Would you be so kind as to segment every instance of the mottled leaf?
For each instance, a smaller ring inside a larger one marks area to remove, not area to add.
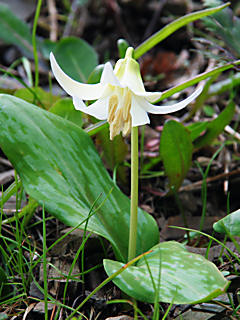
[[[139,260],[135,266],[128,267],[112,281],[124,292],[128,295],[140,301],[151,303],[155,302],[155,296],[158,295],[158,301],[177,304],[188,304],[207,301],[212,299],[223,293],[228,286],[228,282],[214,264],[207,260],[202,256],[187,251],[182,244],[173,241],[161,243],[152,248],[152,252]],[[106,259],[104,262],[104,267],[108,275],[111,275],[124,265],[120,262]]]
[[[127,261],[130,206],[130,201],[112,181],[95,149],[90,137],[82,129],[71,122],[15,97],[6,95],[0,95],[0,145],[3,151],[12,163],[20,176],[24,187],[27,193],[41,204],[44,204],[46,210],[68,225],[76,226],[89,216],[90,209],[95,201],[100,197],[98,204],[103,204],[88,221],[88,229],[108,239],[111,243],[118,259],[122,261]],[[138,216],[137,253],[141,254],[157,243],[159,239],[158,227],[154,219],[147,213],[139,209]],[[81,225],[83,229],[85,224]]]
[[[239,209],[235,211],[234,211],[215,223],[214,223],[213,227],[216,232],[223,233],[228,233],[235,236],[240,236],[240,209]]]

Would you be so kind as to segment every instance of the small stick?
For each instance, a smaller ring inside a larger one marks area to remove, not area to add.
[[[224,179],[233,175],[237,175],[240,174],[240,169],[235,169],[235,170],[228,172],[219,174],[213,177],[210,177],[206,179],[207,184],[208,183],[216,181],[222,179]],[[199,180],[201,181],[198,181],[189,185],[183,186],[179,189],[179,192],[188,191],[192,191],[198,189],[200,189],[203,182],[203,180]]]
[[[50,40],[55,42],[56,40],[57,42],[58,32],[57,16],[56,3],[55,5],[55,0],[48,0],[47,2],[49,15],[50,23]]]

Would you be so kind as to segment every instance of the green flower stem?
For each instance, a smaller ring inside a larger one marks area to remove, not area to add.
[[[132,260],[136,256],[136,252],[137,230],[137,225],[138,203],[138,127],[132,127],[131,138],[131,197],[130,220],[129,238],[128,257],[128,261]]]
[[[40,13],[41,6],[42,4],[42,0],[38,0],[36,11],[33,24],[32,37],[33,52],[35,64],[35,88],[39,87],[38,86],[39,78],[38,61],[38,58],[36,34],[38,20]]]

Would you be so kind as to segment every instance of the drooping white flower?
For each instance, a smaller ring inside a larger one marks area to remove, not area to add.
[[[97,84],[87,84],[81,83],[72,79],[67,75],[63,71],[57,63],[53,53],[50,54],[50,60],[53,73],[55,77],[64,90],[72,97],[75,108],[95,117],[101,120],[107,120],[110,126],[110,139],[122,132],[125,137],[130,131],[132,126],[138,126],[146,124],[150,122],[148,113],[159,114],[165,114],[177,111],[185,107],[201,93],[202,88],[197,89],[194,93],[184,100],[175,104],[168,106],[158,106],[151,104],[161,98],[161,92],[146,92],[141,77],[139,64],[132,58],[133,48],[129,47],[126,52],[125,58],[117,61],[113,70],[111,63],[107,62],[104,67],[100,82]],[[88,107],[82,100],[98,100]]]

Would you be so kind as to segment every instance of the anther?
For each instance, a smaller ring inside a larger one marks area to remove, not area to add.
[[[112,95],[109,100],[108,111],[108,121],[110,124],[113,120],[114,122],[115,117],[115,113],[118,105],[118,99],[117,95]]]
[[[127,90],[127,91],[124,98],[123,105],[123,118],[125,122],[128,118],[129,118],[131,106],[131,94],[129,90]]]

